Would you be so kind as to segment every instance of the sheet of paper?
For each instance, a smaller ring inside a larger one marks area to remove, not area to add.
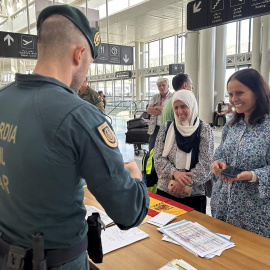
[[[182,260],[175,259],[177,260],[172,261],[172,265],[178,269],[179,267],[179,269],[184,268],[184,270],[198,270],[183,260],[181,259]]]
[[[100,215],[101,220],[102,220],[106,227],[107,226],[110,224],[114,223],[112,219],[103,211],[93,206],[87,205],[85,205],[87,213],[86,214],[85,220],[86,218],[87,220],[87,217],[92,215],[93,212],[98,212]]]
[[[168,264],[159,269],[160,270],[175,270],[175,267],[174,266],[170,264],[171,265]]]
[[[108,228],[107,227],[105,231],[102,231],[101,236],[103,252],[103,254],[105,254],[112,251],[131,244],[138,241],[146,238],[150,236],[138,228],[132,228],[126,231],[122,230],[120,230],[116,225]]]
[[[158,270],[198,270],[183,260],[181,260],[175,259],[171,261],[161,268]]]
[[[175,244],[181,246],[187,250],[188,251],[192,253],[196,256],[198,256],[198,254],[192,251],[185,246],[182,245],[168,236],[167,235],[163,235],[163,236],[162,240],[165,241]]]
[[[219,236],[200,225],[189,221],[188,222],[184,222],[180,221],[182,222],[177,222],[167,226],[159,229],[163,233],[170,237],[193,252],[197,254],[202,257],[204,257],[209,254],[221,249],[224,249],[231,244],[229,239],[229,241],[224,238]]]
[[[176,215],[171,214],[163,212],[160,213],[154,217],[149,220],[148,219],[148,223],[152,224],[159,227],[162,227],[166,225],[177,217]]]

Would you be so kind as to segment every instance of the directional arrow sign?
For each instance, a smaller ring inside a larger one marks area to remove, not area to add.
[[[200,11],[202,9],[200,8],[199,8],[201,4],[201,1],[199,1],[198,4],[194,3],[193,8],[193,13],[196,13]]]
[[[206,27],[208,23],[207,18],[207,0],[199,0],[201,1],[195,0],[197,1],[190,2],[188,3],[187,8],[187,14],[190,16],[187,16],[187,29],[196,29],[202,27]]]
[[[37,59],[38,54],[37,49],[37,36],[33,35],[21,34],[17,33],[3,32],[0,31],[0,57],[16,58],[20,58]]]
[[[128,64],[129,58],[127,58],[127,54],[125,54],[125,58],[124,56],[123,60],[126,64],[127,62]]]
[[[5,42],[7,39],[8,43],[8,46],[11,46],[11,41],[14,42],[14,39],[8,34],[7,34],[4,39]]]
[[[127,65],[133,65],[133,47],[129,46],[125,46],[113,44],[110,44],[102,43],[100,47],[100,54],[98,58],[93,62],[95,63],[110,64]]]
[[[187,29],[192,31],[199,30],[209,27],[221,25],[226,23],[268,14],[270,13],[270,0],[196,0],[188,3],[187,8]]]

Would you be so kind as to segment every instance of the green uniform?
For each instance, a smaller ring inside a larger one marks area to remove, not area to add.
[[[94,90],[88,86],[87,87],[84,93],[79,95],[82,99],[94,105],[99,108],[105,107],[104,106],[103,101],[101,97],[99,97],[98,93]]]
[[[162,113],[161,116],[161,125],[162,125],[168,121],[173,121],[174,119],[174,113],[172,105],[172,100],[173,94],[168,101],[167,101],[163,107]]]
[[[87,224],[85,218],[86,211],[83,203],[84,197],[83,184],[85,179],[89,189],[104,208],[107,213],[121,229],[128,229],[141,223],[148,211],[149,199],[144,183],[138,179],[131,178],[129,171],[125,169],[122,156],[117,146],[117,141],[110,125],[94,106],[83,100],[69,87],[55,79],[37,74],[26,75],[16,74],[16,81],[0,89],[0,227],[0,231],[8,237],[17,245],[28,247],[32,247],[32,235],[38,231],[44,234],[46,249],[56,249],[70,247],[84,239],[87,233]]]

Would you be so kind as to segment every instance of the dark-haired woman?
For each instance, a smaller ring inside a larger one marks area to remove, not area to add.
[[[266,237],[270,238],[270,141],[270,119],[269,115],[270,99],[270,91],[268,85],[260,74],[255,69],[246,69],[234,73],[229,79],[227,83],[227,88],[229,95],[230,102],[235,109],[233,116],[229,122],[223,129],[221,145],[215,151],[215,160],[212,165],[212,172],[217,176],[213,189],[211,201],[211,209],[213,217],[217,218]],[[242,170],[235,178],[220,175],[220,172],[228,166]]]

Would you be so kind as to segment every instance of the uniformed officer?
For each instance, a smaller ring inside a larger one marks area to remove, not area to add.
[[[104,104],[102,99],[96,91],[88,86],[87,83],[87,78],[86,78],[83,83],[80,89],[79,88],[79,93],[78,93],[81,98],[86,101],[94,105],[98,108],[103,112],[104,112]]]
[[[128,229],[141,223],[148,211],[149,199],[145,185],[140,181],[141,174],[135,162],[124,164],[115,135],[110,125],[96,107],[81,99],[77,93],[85,78],[90,63],[99,56],[100,34],[95,28],[91,28],[87,19],[78,9],[67,5],[54,5],[44,9],[40,14],[37,22],[39,46],[38,60],[33,74],[17,74],[14,82],[0,89],[0,147],[1,151],[0,176],[0,238],[2,245],[0,249],[0,269],[3,269],[7,255],[4,250],[8,247],[10,264],[20,264],[20,256],[16,257],[21,250],[17,247],[32,248],[32,235],[40,231],[44,236],[44,245],[46,250],[60,250],[67,258],[61,262],[62,266],[49,264],[48,269],[80,270],[89,269],[86,251],[87,224],[85,218],[83,177],[86,181],[88,188],[104,208],[107,213],[121,229]],[[15,248],[10,249],[10,242]]]

